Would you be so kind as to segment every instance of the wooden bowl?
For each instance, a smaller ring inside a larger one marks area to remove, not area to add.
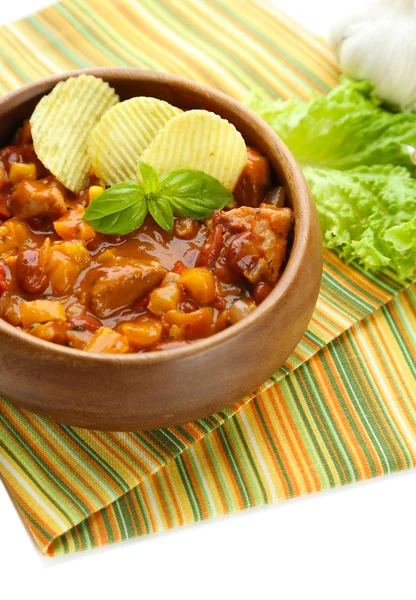
[[[114,355],[89,353],[56,345],[30,336],[0,319],[0,395],[21,407],[65,424],[94,429],[121,430],[141,430],[172,426],[207,416],[233,403],[256,389],[286,360],[300,340],[308,324],[315,306],[321,280],[322,256],[321,234],[316,209],[301,171],[288,149],[266,123],[234,99],[200,84],[167,74],[128,68],[95,68],[54,75],[32,83],[0,98],[0,146],[5,145],[22,120],[30,115],[40,98],[51,90],[57,82],[82,73],[100,76],[116,89],[122,100],[139,95],[146,95],[165,100],[184,109],[201,108],[210,110],[229,120],[243,135],[247,143],[253,145],[267,156],[278,178],[286,187],[289,203],[295,214],[295,235],[289,261],[275,289],[261,305],[245,319],[227,330],[183,348],[144,354]]]

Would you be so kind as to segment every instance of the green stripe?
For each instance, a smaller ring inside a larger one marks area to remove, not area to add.
[[[227,420],[223,428],[218,429],[218,437],[224,451],[226,459],[231,470],[234,475],[235,481],[240,491],[243,501],[245,507],[252,506],[253,503],[249,488],[243,472],[240,467],[239,460],[239,456],[233,452],[233,448],[229,438],[228,429],[230,424]]]
[[[266,490],[260,475],[253,457],[251,453],[238,419],[238,413],[234,415],[230,422],[230,426],[228,429],[233,439],[234,444],[237,444],[237,438],[235,434],[233,434],[233,429],[235,429],[239,439],[239,445],[243,447],[246,458],[257,483],[258,488],[260,489],[261,493],[262,502],[265,503],[268,501],[268,498]]]
[[[62,424],[58,426],[68,437],[87,453],[90,459],[94,460],[111,478],[123,491],[127,491],[131,488],[118,472],[97,452],[71,427]]]
[[[320,461],[315,464],[323,467],[325,475],[330,487],[334,487],[335,483],[332,472],[316,438],[313,432],[312,427],[302,405],[301,400],[298,396],[291,377],[287,377],[282,383],[286,386],[293,401],[302,419],[303,426],[308,433],[310,439],[315,452],[318,456]],[[301,369],[298,369],[295,373],[293,379],[297,380],[298,385],[301,389],[305,389],[305,384],[301,376]],[[309,406],[312,420],[314,418],[313,411],[311,406]],[[284,395],[287,399],[287,394]],[[321,429],[318,424],[318,429]],[[288,403],[288,404],[290,408],[290,403]]]
[[[321,430],[321,434],[339,477],[342,484],[355,480],[354,473],[353,460],[334,419],[320,392],[320,387],[312,370],[308,364],[302,366],[302,372],[307,383],[306,387],[309,399],[314,409],[314,414],[320,417],[315,420],[317,427],[320,427],[319,422],[322,420],[325,426],[325,431]]]
[[[50,486],[44,481],[44,485],[35,478],[18,455],[12,453],[10,448],[13,444],[12,440],[8,440],[8,445],[5,444],[1,438],[0,441],[0,448],[4,450],[4,455],[8,455],[12,459],[14,463],[18,465],[21,470],[32,483],[31,489],[34,490],[38,489],[41,495],[48,499],[51,504],[55,507],[59,514],[68,520],[71,524],[75,523],[73,517],[61,506],[48,489]],[[2,423],[3,419],[1,419]]]
[[[38,468],[45,476],[44,482],[52,494],[57,487],[64,496],[78,509],[77,514],[70,517],[66,512],[65,515],[72,524],[76,524],[81,516],[85,518],[85,516],[90,514],[90,510],[87,505],[66,486],[58,477],[55,471],[51,470],[34,449],[20,433],[13,424],[0,413],[0,422],[2,422],[5,428],[12,436],[16,442],[16,449],[19,454],[19,445],[23,451],[30,457]],[[34,437],[41,443],[46,453],[51,454],[50,447],[45,445],[26,420],[24,425],[29,435]],[[65,467],[64,466],[55,454],[54,459],[61,469]]]
[[[198,521],[202,520],[202,512],[200,507],[195,489],[187,471],[183,455],[179,455],[175,461],[176,466],[186,493],[190,503],[193,514],[194,520]]]
[[[389,426],[387,430],[375,407],[375,403],[371,401],[367,396],[367,392],[353,371],[350,371],[350,377],[355,380],[360,389],[361,395],[359,406],[365,412],[366,420],[374,430],[374,435],[379,445],[385,454],[388,462],[388,473],[393,466],[393,470],[398,470],[396,465],[401,464],[400,457],[396,449],[398,445],[405,454],[407,453],[403,445],[403,441],[400,437],[385,407],[384,402],[379,393],[364,363],[360,358],[359,350],[350,332],[347,332],[345,337],[354,349],[354,354],[361,365],[361,375],[366,381],[371,391],[372,397],[377,400],[377,406],[380,408],[385,420]],[[340,340],[340,344],[344,345],[346,340]],[[344,352],[349,352],[345,348]],[[392,433],[393,439],[391,437]]]
[[[416,361],[415,356],[411,354],[411,349],[408,348],[399,330],[391,312],[388,307],[381,307],[381,310],[387,321],[394,336],[396,341],[399,346],[413,376],[416,377]],[[401,320],[402,326],[407,331],[409,336],[413,343],[413,349],[416,348],[416,343],[415,332],[408,329],[402,318]],[[393,301],[399,315],[400,317],[400,312],[397,308],[397,302]]]

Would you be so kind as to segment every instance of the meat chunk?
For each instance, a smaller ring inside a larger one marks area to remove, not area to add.
[[[10,200],[10,204],[9,208],[12,215],[22,219],[29,219],[35,217],[49,216],[53,218],[57,218],[63,215],[67,212],[64,195],[64,187],[52,177],[47,178],[39,181],[23,181],[15,185]]]
[[[92,270],[89,275],[90,287],[88,294],[91,310],[98,318],[106,318],[122,309],[130,306],[152,291],[159,283],[167,272],[157,261],[144,261],[126,258],[118,258]]]
[[[271,189],[272,185],[271,171],[269,161],[256,150],[248,146],[247,151],[247,162],[239,179],[233,193],[235,200],[239,206],[243,206],[258,207],[264,200],[266,196]]]
[[[221,255],[225,253],[229,263],[234,272],[246,278],[253,284],[264,281],[273,286],[277,282],[281,268],[285,259],[288,235],[293,223],[293,211],[289,208],[279,208],[271,205],[261,204],[259,208],[241,207],[225,212],[218,212],[214,215],[213,226],[222,225],[225,231],[224,240],[224,245]]]

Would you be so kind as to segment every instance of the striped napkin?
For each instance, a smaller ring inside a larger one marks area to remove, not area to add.
[[[416,462],[416,403],[415,367],[416,288],[398,283],[393,274],[373,275],[340,261],[333,252],[325,252],[321,293],[310,326],[292,356],[260,389],[219,414],[175,428],[139,433],[113,433],[83,430],[53,423],[18,409],[0,398],[0,474],[42,553],[51,556],[94,547],[275,501],[305,494],[415,466]],[[272,96],[310,98],[313,93],[325,93],[338,82],[338,70],[326,46],[263,0],[191,0],[155,2],[151,0],[66,0],[31,17],[0,29],[0,88],[3,93],[50,73],[96,65],[125,65],[168,71],[200,81],[240,98],[250,89],[259,85]]]

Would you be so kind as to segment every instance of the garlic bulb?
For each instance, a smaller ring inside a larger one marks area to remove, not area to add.
[[[330,42],[338,56],[341,68],[348,77],[359,80],[369,80],[375,84],[377,95],[383,100],[398,106],[403,110],[410,110],[416,103],[416,11],[415,0],[375,0],[366,3],[362,9],[344,18],[333,26],[330,35]]]

